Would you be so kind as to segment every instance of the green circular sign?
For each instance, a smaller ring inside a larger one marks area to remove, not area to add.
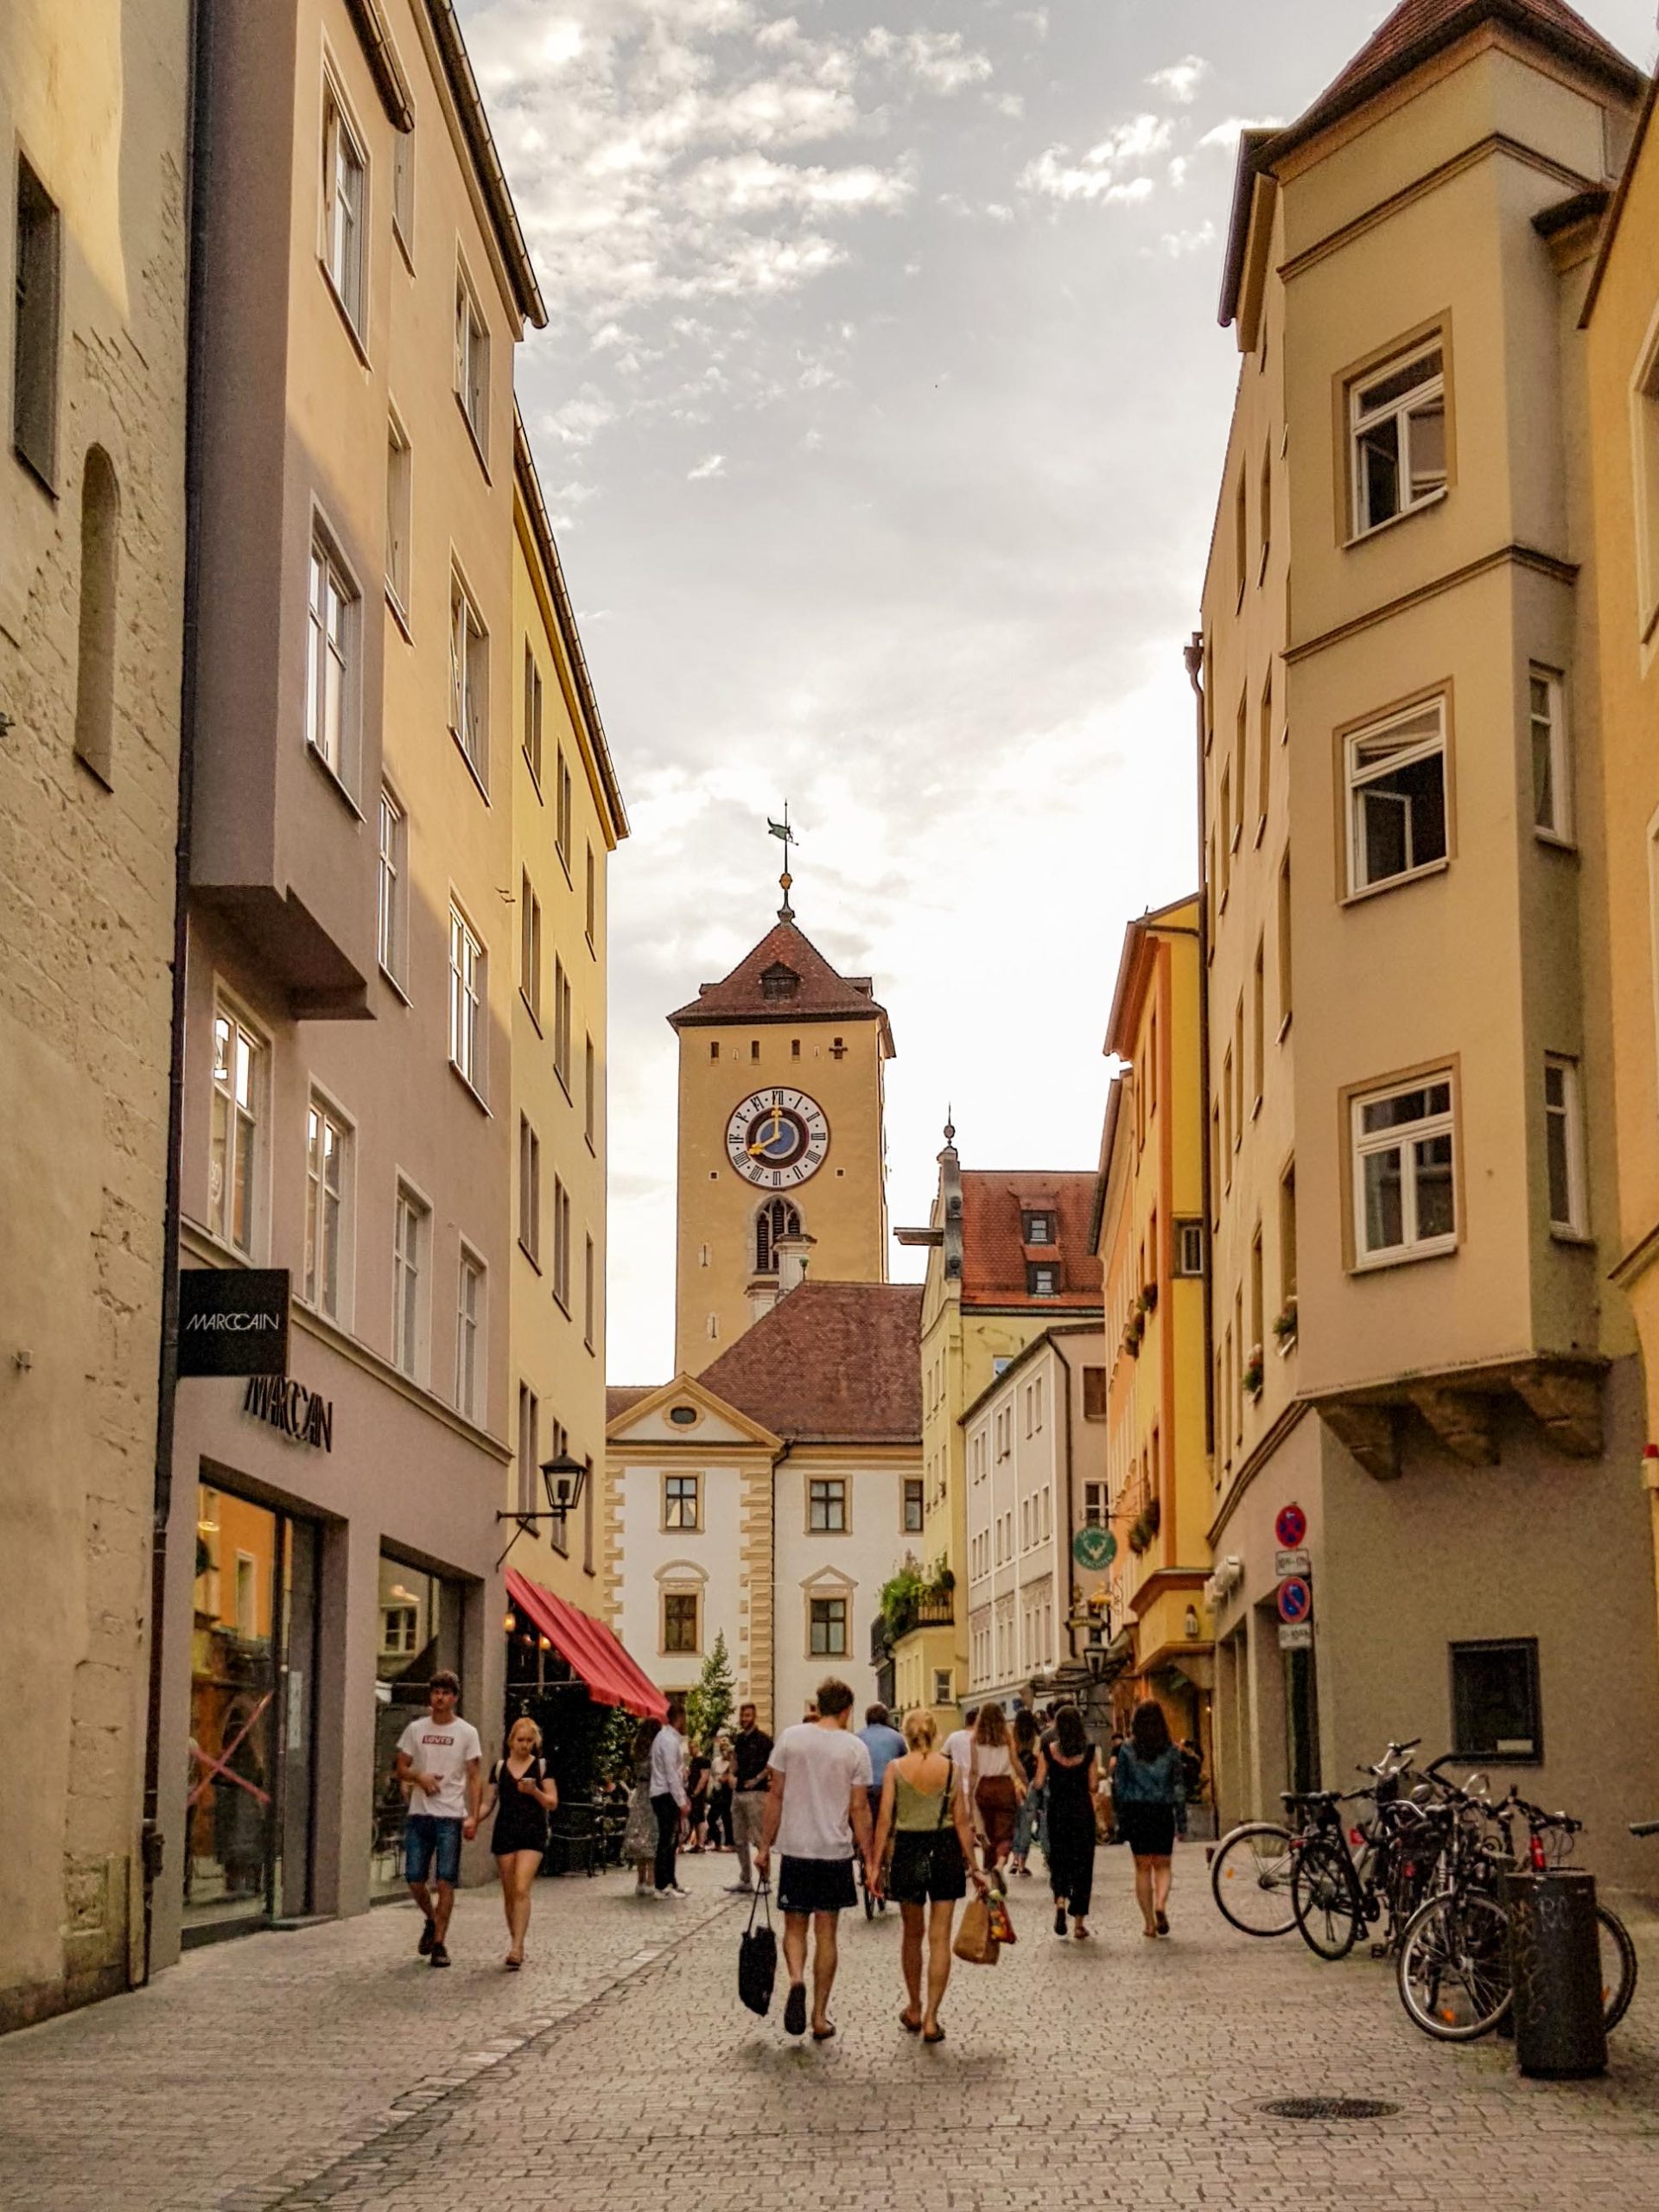
[[[1116,1537],[1109,1529],[1096,1526],[1086,1526],[1077,1530],[1073,1539],[1072,1550],[1074,1560],[1084,1568],[1092,1570],[1109,1565],[1116,1557],[1117,1545]]]

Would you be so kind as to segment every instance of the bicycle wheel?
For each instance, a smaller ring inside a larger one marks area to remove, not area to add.
[[[1349,1954],[1364,1925],[1364,1910],[1353,1867],[1345,1845],[1338,1836],[1319,1834],[1302,1845],[1292,1870],[1290,1893],[1297,1926],[1307,1945],[1321,1958],[1336,1961]]]
[[[1637,1958],[1633,1942],[1623,1923],[1605,1905],[1597,1905],[1605,2026],[1609,2032],[1624,2018],[1634,1995],[1637,1975]]]
[[[1512,2001],[1508,1950],[1508,1916],[1492,1898],[1478,1893],[1451,1891],[1430,1899],[1411,1917],[1401,1942],[1395,1972],[1399,1993],[1408,2016],[1421,2031],[1442,2041],[1471,2042],[1491,2031],[1509,2011]]]
[[[1291,1931],[1296,1922],[1290,1897],[1290,1876],[1297,1847],[1289,1830],[1274,1823],[1255,1822],[1236,1827],[1217,1846],[1211,1867],[1211,1883],[1215,1901],[1223,1916],[1239,1931],[1253,1936],[1274,1936]]]

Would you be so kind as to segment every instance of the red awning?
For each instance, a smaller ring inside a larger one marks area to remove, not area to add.
[[[508,1599],[531,1618],[601,1703],[623,1707],[643,1717],[666,1719],[666,1699],[635,1663],[608,1627],[509,1567],[505,1573]]]

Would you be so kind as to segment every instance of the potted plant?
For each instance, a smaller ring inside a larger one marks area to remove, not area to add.
[[[1128,1540],[1130,1549],[1138,1555],[1143,1554],[1149,1547],[1152,1536],[1146,1514],[1136,1516],[1130,1529]]]
[[[1286,1350],[1296,1340],[1298,1333],[1298,1312],[1296,1297],[1292,1296],[1274,1318],[1272,1325],[1274,1335],[1281,1350]]]
[[[1139,1302],[1140,1310],[1144,1314],[1150,1314],[1156,1307],[1159,1295],[1158,1284],[1155,1279],[1147,1282],[1141,1291]]]
[[[1243,1381],[1245,1390],[1253,1397],[1259,1396],[1263,1387],[1264,1370],[1262,1346],[1252,1347],[1243,1371]]]
[[[1160,1529],[1161,1519],[1160,1500],[1154,1495],[1147,1504],[1144,1516],[1149,1536],[1155,1535]]]

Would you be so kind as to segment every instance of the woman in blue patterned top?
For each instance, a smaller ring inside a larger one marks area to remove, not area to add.
[[[1129,1738],[1117,1751],[1113,1782],[1118,1824],[1134,1854],[1136,1897],[1143,1915],[1145,1936],[1153,1939],[1169,1934],[1166,1908],[1171,1883],[1173,1851],[1178,1806],[1185,1801],[1185,1777],[1180,1751],[1173,1741],[1163,1711],[1156,1700],[1147,1700],[1135,1708]]]

